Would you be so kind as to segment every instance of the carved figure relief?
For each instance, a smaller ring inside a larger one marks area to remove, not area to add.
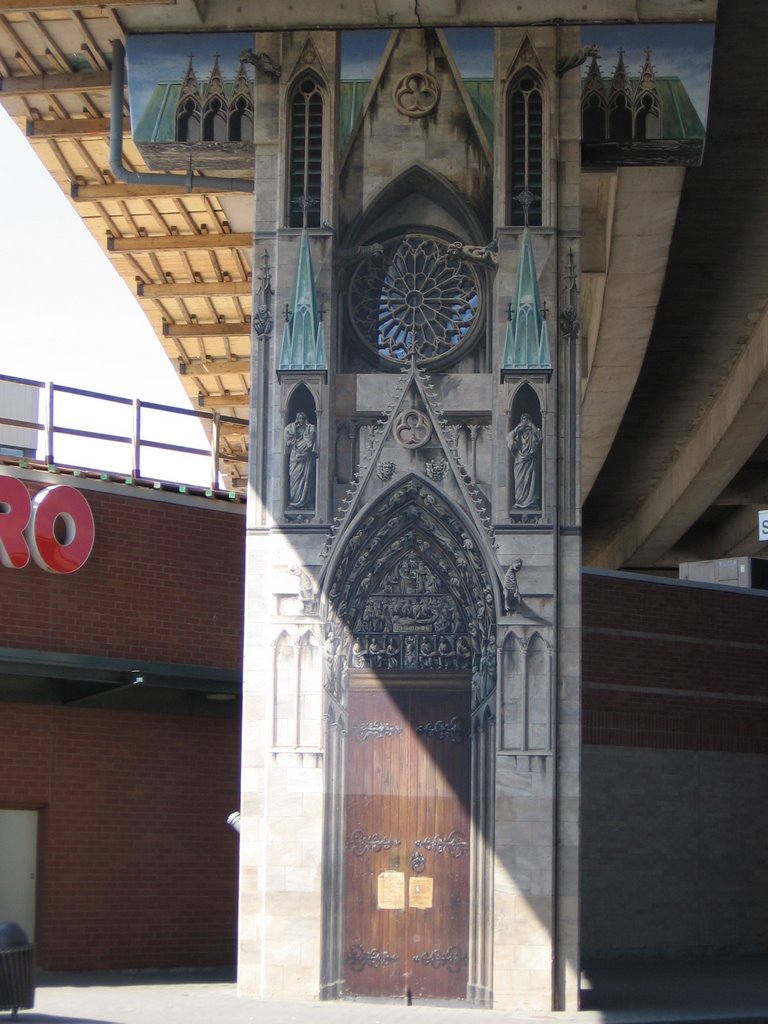
[[[287,509],[303,510],[315,508],[315,467],[317,447],[315,426],[308,421],[306,413],[298,411],[294,420],[285,429],[285,449],[288,456],[289,498]]]
[[[522,559],[517,558],[509,567],[506,572],[503,580],[504,590],[504,609],[506,614],[510,614],[518,608],[521,597],[517,577],[517,575],[523,564]]]
[[[494,595],[477,548],[443,500],[429,486],[412,478],[389,494],[348,542],[327,592],[334,612],[329,622],[326,643],[327,684],[334,693],[343,691],[348,669],[401,672],[418,671],[463,672],[471,673],[474,698],[479,700],[495,686],[496,660]]]
[[[543,438],[542,432],[533,422],[529,414],[524,412],[515,428],[507,434],[507,446],[512,456],[513,466],[513,475],[514,501],[512,511],[537,511],[541,509],[541,449]]]

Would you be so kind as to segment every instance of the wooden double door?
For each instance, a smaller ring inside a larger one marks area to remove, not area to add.
[[[429,677],[430,684],[413,679],[381,680],[351,679],[346,754],[344,935],[345,984],[347,995],[415,999],[465,999],[467,994],[469,917],[471,753],[469,681],[463,678]]]

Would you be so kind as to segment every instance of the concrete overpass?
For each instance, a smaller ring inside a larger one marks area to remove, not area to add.
[[[366,0],[350,8],[305,2],[261,5],[260,28],[319,26],[468,25],[552,21],[585,24],[615,22],[717,21],[706,146],[701,167],[585,167],[582,175],[583,245],[582,310],[584,563],[591,566],[674,571],[680,561],[758,554],[756,510],[768,506],[766,397],[768,254],[764,228],[768,210],[765,139],[768,99],[761,77],[768,31],[760,0],[593,0],[579,6],[568,0],[523,0],[513,6],[501,0]],[[0,13],[0,100],[27,132],[33,145],[141,302],[195,402],[241,415],[248,402],[248,323],[251,313],[250,202],[244,196],[120,185],[108,171],[109,56],[112,39],[130,32],[253,28],[247,8],[220,2],[151,3],[141,0],[90,7],[58,0],[8,0]],[[233,478],[237,484],[247,441],[240,430],[228,440]],[[140,171],[145,165],[125,133],[126,165]]]

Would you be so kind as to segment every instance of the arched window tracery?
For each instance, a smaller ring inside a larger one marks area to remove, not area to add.
[[[320,83],[313,75],[305,75],[295,86],[290,98],[288,220],[289,227],[319,227],[321,223],[323,127],[324,121],[324,98]]]
[[[543,122],[544,100],[542,84],[538,76],[529,68],[516,76],[509,89],[507,105],[508,129],[508,220],[512,226],[540,226],[543,222],[544,155],[544,141]]]

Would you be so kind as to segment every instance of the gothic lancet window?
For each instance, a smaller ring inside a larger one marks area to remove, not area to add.
[[[218,55],[216,55],[204,99],[202,138],[204,142],[225,142],[227,137],[227,100],[226,91],[220,69]]]
[[[193,98],[189,97],[179,107],[177,111],[177,126],[176,137],[179,142],[199,142],[201,137],[201,113],[199,105]]]
[[[515,79],[510,88],[508,101],[509,169],[509,222],[514,226],[524,226],[526,204],[515,198],[525,193],[530,193],[532,197],[528,206],[528,224],[539,227],[542,223],[543,195],[543,95],[540,81],[531,71],[525,71]]]
[[[254,123],[254,111],[251,86],[242,60],[233,84],[228,110],[228,138],[230,142],[249,142],[253,141]]]
[[[179,98],[176,109],[176,141],[190,143],[199,142],[201,138],[202,112],[202,100],[199,84],[194,70],[192,54],[190,55],[188,66],[181,84]]]
[[[289,176],[289,200],[288,222],[290,227],[320,227],[321,220],[323,117],[323,97],[319,83],[313,75],[306,75],[295,85],[290,103]]]
[[[218,97],[214,97],[206,106],[203,118],[203,141],[210,142],[226,142],[227,123],[224,105]]]
[[[253,105],[246,96],[238,96],[233,101],[230,107],[229,118],[229,141],[234,142],[249,141],[253,139],[254,122]]]

